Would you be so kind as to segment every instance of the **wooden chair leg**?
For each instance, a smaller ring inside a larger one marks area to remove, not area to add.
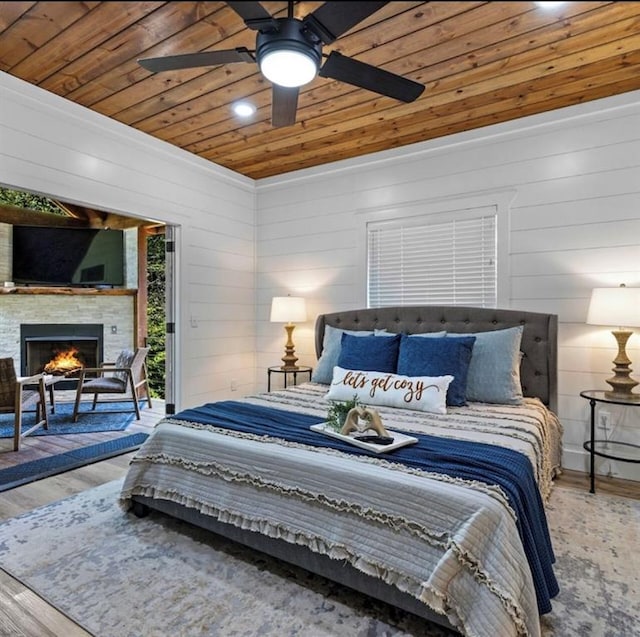
[[[55,412],[55,397],[54,388],[53,384],[51,384],[48,389],[49,395],[50,409],[50,411],[53,415]]]
[[[14,451],[18,451],[20,444],[22,421],[22,387],[18,384],[16,384],[15,392],[14,405]]]
[[[82,394],[81,391],[82,383],[82,379],[79,379],[74,406],[73,414],[72,418],[73,422],[77,422],[80,402]]]
[[[148,376],[148,371],[147,366],[145,361],[143,369],[144,369],[144,381],[145,395],[148,402],[149,408],[152,408],[151,394]]]
[[[42,422],[42,425],[45,430],[48,430],[48,416],[46,400],[46,390],[43,382],[41,382],[39,386],[39,391],[40,399],[36,408],[36,416],[38,423]]]
[[[145,379],[145,393],[149,408],[152,408],[152,404],[151,397],[150,388],[148,380]]]
[[[140,412],[139,403],[137,393],[134,388],[133,395],[133,399],[136,416],[136,419],[139,420],[141,419]]]
[[[17,411],[16,410],[14,418],[14,443],[13,447],[15,452],[19,451],[21,435],[21,412]]]

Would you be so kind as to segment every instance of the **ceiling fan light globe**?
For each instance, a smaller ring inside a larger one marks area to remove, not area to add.
[[[260,69],[262,73],[270,82],[285,87],[300,87],[312,81],[315,77],[318,71],[318,67],[315,60],[301,51],[285,49],[280,49],[268,53],[263,56],[260,61]]]

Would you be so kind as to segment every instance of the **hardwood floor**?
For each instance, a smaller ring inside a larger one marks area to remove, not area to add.
[[[88,633],[19,582],[0,569],[0,636],[23,637],[91,637]],[[0,520],[4,520],[46,504],[119,478],[125,474],[133,453],[129,453],[73,470],[0,493]],[[28,437],[23,439],[19,453],[13,452],[13,439],[0,439],[0,469],[9,466],[121,436],[123,432],[101,432],[92,434]],[[127,429],[126,433],[149,432],[164,415],[164,401],[152,399],[152,407],[141,410],[141,420],[133,422]],[[64,401],[67,397],[57,397],[57,402]]]
[[[595,489],[597,493],[632,498],[630,499],[640,500],[640,482],[598,475],[596,479]],[[564,470],[562,475],[554,481],[559,486],[575,489],[579,491],[588,492],[590,482],[589,475],[586,473],[568,470]]]
[[[120,437],[124,433],[120,431],[109,431],[84,434],[53,436],[29,436],[22,439],[19,452],[13,452],[13,439],[0,439],[0,469],[61,453],[78,448]],[[127,428],[126,433],[135,433],[141,431],[149,431],[164,414],[164,400],[152,399],[152,407],[142,409],[140,421],[134,420]],[[56,397],[56,405],[73,402],[75,391],[61,391]],[[29,422],[28,418],[25,422]]]
[[[88,633],[6,573],[0,569],[0,636],[45,637],[92,637]],[[132,453],[97,463],[0,493],[0,521],[9,518],[43,505],[118,478],[125,475]],[[596,487],[597,492],[640,500],[640,483],[598,476]],[[566,471],[556,480],[559,486],[586,492],[589,488],[589,475],[573,471]],[[141,422],[135,422],[135,430],[151,430],[164,414],[164,403],[154,401],[153,409],[143,409]],[[45,453],[46,443],[35,438],[27,438],[25,442],[25,452],[37,454]],[[134,424],[126,430],[134,432]],[[0,456],[12,455],[0,452]]]

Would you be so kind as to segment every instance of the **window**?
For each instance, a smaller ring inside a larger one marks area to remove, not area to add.
[[[450,211],[445,215],[410,217],[388,221],[371,221],[367,223],[367,285],[368,307],[433,304],[496,307],[498,295],[497,211],[495,205],[471,210]]]

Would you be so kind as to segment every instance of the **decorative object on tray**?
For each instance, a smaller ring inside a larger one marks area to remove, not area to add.
[[[310,427],[314,431],[336,438],[348,443],[377,453],[390,451],[411,444],[418,442],[417,438],[394,432],[387,431],[377,410],[362,404],[355,394],[352,399],[347,401],[332,401],[327,416],[327,421]]]
[[[369,430],[375,431],[379,436],[388,437],[388,434],[381,420],[379,413],[373,408],[365,406],[356,406],[349,411],[344,424],[340,432],[343,435],[347,435],[354,431],[359,434],[362,434]]]

